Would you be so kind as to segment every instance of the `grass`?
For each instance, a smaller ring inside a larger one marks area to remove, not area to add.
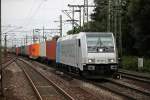
[[[150,59],[144,59],[144,69],[142,70],[150,72]]]
[[[134,56],[123,56],[122,59],[121,65],[123,69],[131,70],[138,71],[139,71],[138,67],[138,57]],[[144,64],[143,69],[140,70],[140,71],[145,72],[149,72],[150,74],[150,58],[144,58]]]

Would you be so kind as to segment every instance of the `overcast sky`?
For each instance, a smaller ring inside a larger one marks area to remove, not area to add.
[[[58,23],[54,23],[55,20],[59,20],[59,15],[61,14],[63,15],[63,19],[67,19],[66,15],[62,13],[62,10],[67,9],[69,9],[67,5],[70,4],[76,4],[80,5],[83,4],[83,0],[2,0],[2,22],[3,28],[2,26],[3,32],[7,32],[7,31],[15,29],[17,27],[18,27],[22,26],[23,28],[19,30],[31,30],[37,28],[42,28],[43,26],[46,28],[59,28],[59,24]],[[65,24],[63,27],[63,34],[65,34],[71,28],[69,24]],[[89,3],[90,5],[93,4],[93,0],[89,0]],[[23,35],[26,34],[30,35],[32,33],[28,32],[30,33],[22,33]],[[7,26],[10,25],[15,26],[13,27],[4,27]],[[20,33],[14,33],[16,34],[20,36],[21,36]],[[89,11],[92,12],[92,11],[93,10]]]

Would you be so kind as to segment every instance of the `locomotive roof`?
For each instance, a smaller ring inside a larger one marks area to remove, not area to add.
[[[72,39],[77,39],[81,37],[82,35],[91,34],[91,35],[94,34],[114,34],[111,32],[81,32],[78,34],[69,35],[59,38],[58,41],[60,41]]]

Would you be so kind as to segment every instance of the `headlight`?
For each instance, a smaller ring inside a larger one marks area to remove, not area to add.
[[[95,59],[88,59],[88,62],[91,63],[95,62]]]
[[[90,63],[93,61],[90,59],[87,61]]]
[[[103,49],[99,48],[101,49],[98,49],[99,52],[103,52]]]
[[[114,59],[111,59],[110,62],[114,62]]]
[[[113,59],[108,59],[108,62],[113,63],[116,61]]]

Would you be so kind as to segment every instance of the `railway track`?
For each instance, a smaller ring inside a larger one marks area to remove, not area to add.
[[[111,92],[123,97],[123,98],[131,100],[149,100],[150,96],[150,92],[148,91],[144,91],[137,88],[133,86],[130,86],[130,83],[126,84],[120,80],[105,79],[105,82],[95,82],[87,80],[84,80],[79,78],[79,80],[84,81],[88,83],[92,84],[98,87],[100,87]]]
[[[91,83],[97,86],[101,87],[107,90],[122,96],[128,99],[133,100],[149,100],[150,96],[150,93],[145,91],[143,91],[128,85],[120,82],[116,80],[109,79],[105,79],[104,78],[105,82],[93,82]]]
[[[137,75],[129,73],[123,72],[124,71],[119,71],[120,75],[121,73],[122,78],[126,78],[130,79],[141,82],[150,84],[150,77],[143,76],[141,75]]]
[[[12,58],[6,62],[2,64],[2,68],[4,69],[16,60],[16,57],[14,57]]]
[[[92,84],[96,86],[105,89],[103,90],[107,90],[118,95],[119,96],[120,96],[128,100],[149,100],[150,96],[150,91],[142,90],[141,90],[138,88],[131,85],[129,84],[131,83],[126,83],[121,81],[123,80],[116,80],[108,79],[104,79],[104,81],[97,82],[97,79],[96,82],[89,80],[85,80],[87,79],[80,78],[76,76],[75,77],[75,78],[85,82],[88,83]]]
[[[99,82],[95,82],[87,80],[82,79],[84,78],[80,78],[76,76],[75,77],[75,78],[81,80],[81,81],[85,81],[85,82],[93,84],[99,87],[101,87],[106,90],[110,91],[116,94],[125,98],[125,99],[134,100],[140,99],[149,100],[150,96],[150,93],[145,91],[140,90],[136,88],[132,87],[129,86],[118,82],[114,80],[109,79],[105,79],[105,82],[103,83]],[[116,87],[117,88],[112,88],[112,85]],[[70,78],[69,76],[68,79]]]
[[[40,100],[55,100],[53,99],[60,100],[74,100],[74,98],[73,98],[66,92],[61,88],[49,79],[46,77],[40,72],[35,69],[29,64],[23,60],[21,59],[17,59],[17,61],[16,62],[19,67],[21,67],[21,68],[27,77],[31,84],[36,94],[39,99]]]
[[[5,63],[9,62],[15,58],[16,57],[6,57],[5,59],[7,60],[2,61],[2,65],[7,64]]]
[[[90,97],[90,100],[101,100],[99,98],[101,97],[99,96],[94,94],[93,96],[93,93],[86,91],[86,89],[83,89],[81,85],[81,87],[77,85],[80,83],[74,81],[75,83],[79,83],[77,84],[72,84],[68,85],[68,83],[71,83],[69,82],[75,79],[69,75],[66,76],[66,74],[61,74],[61,73],[60,71],[56,71],[56,69],[51,68],[46,65],[44,65],[35,61],[29,60],[32,65],[37,66],[43,70],[47,70],[48,73],[53,73],[55,77],[56,76],[59,77],[63,80],[61,80],[61,84],[64,84],[63,88],[65,86],[68,93],[68,88],[70,92],[69,93],[71,95],[76,99],[74,100],[89,100]],[[59,78],[54,81],[60,81]],[[67,82],[67,86],[64,85],[66,85],[66,81]]]

